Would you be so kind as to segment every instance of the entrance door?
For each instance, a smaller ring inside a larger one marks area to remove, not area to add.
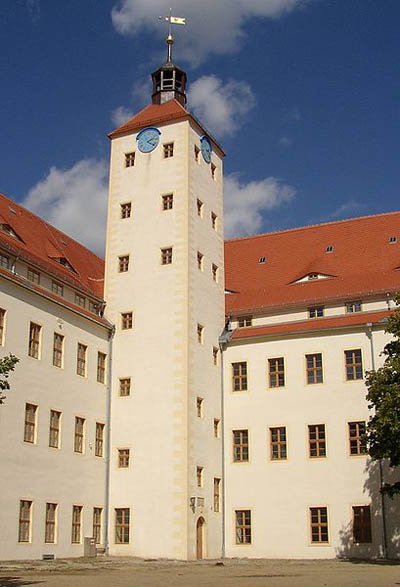
[[[204,531],[205,521],[203,517],[200,517],[197,522],[196,531],[196,547],[197,559],[203,559],[204,555]]]

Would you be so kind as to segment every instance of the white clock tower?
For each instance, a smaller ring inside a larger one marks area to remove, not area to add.
[[[169,34],[169,60],[153,74],[152,103],[111,134],[111,155],[106,258],[106,316],[117,326],[113,339],[109,508],[109,554],[187,559],[220,557],[222,545],[222,479],[221,394],[218,340],[224,326],[224,281],[222,207],[223,151],[202,125],[186,109],[186,74],[171,62],[171,38]]]

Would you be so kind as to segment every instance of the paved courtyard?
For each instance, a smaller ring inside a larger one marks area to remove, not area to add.
[[[378,563],[331,561],[240,560],[227,560],[222,564],[217,561],[210,561],[187,563],[167,561],[145,561],[129,558],[102,558],[94,561],[81,559],[48,562],[0,563],[0,587],[22,587],[31,585],[41,587],[204,587],[208,586],[229,587],[378,587],[392,587],[400,585],[400,563]]]

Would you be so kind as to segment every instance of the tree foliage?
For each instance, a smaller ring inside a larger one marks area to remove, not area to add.
[[[368,451],[373,460],[386,459],[391,468],[399,467],[400,463],[400,294],[396,298],[396,310],[390,317],[385,331],[393,336],[391,340],[385,347],[382,354],[387,356],[382,367],[375,371],[367,372],[366,384],[368,389],[367,397],[368,407],[375,411],[368,422],[366,434]],[[400,494],[400,482],[390,484],[386,483],[382,490],[392,497],[396,494]]]
[[[19,360],[16,356],[10,353],[9,355],[1,359],[0,360],[0,404],[3,404],[7,396],[2,392],[10,390],[10,384],[8,380],[10,373],[14,371],[15,367]]]

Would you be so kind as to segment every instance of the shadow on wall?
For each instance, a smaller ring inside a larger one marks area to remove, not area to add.
[[[371,511],[371,527],[372,541],[368,543],[356,543],[353,539],[353,524],[352,519],[347,526],[343,526],[339,531],[340,546],[336,550],[337,558],[360,560],[370,559],[377,562],[383,559],[400,560],[400,496],[395,496],[392,500],[388,495],[383,496],[385,513],[386,553],[384,543],[384,527],[382,515],[382,501],[379,462],[368,460],[365,469],[366,479],[364,485],[365,503],[358,503],[352,505],[370,505]],[[392,483],[399,480],[400,472],[390,468],[387,463],[383,463],[382,470],[384,483]]]
[[[44,583],[44,581],[30,581],[25,579],[21,577],[9,576],[5,576],[7,577],[0,577],[0,587],[21,587],[31,585],[35,585],[40,583]]]

